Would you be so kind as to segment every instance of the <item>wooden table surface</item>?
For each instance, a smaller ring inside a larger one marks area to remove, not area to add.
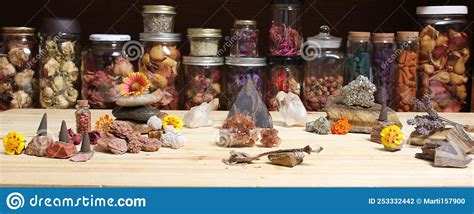
[[[25,155],[9,156],[4,153],[2,145],[0,152],[0,186],[80,186],[95,187],[130,186],[189,187],[406,187],[410,186],[451,187],[474,187],[472,162],[468,168],[460,169],[432,167],[430,162],[414,158],[415,153],[420,152],[419,147],[407,145],[399,152],[384,152],[381,145],[368,141],[369,135],[361,134],[349,134],[344,136],[328,135],[324,136],[306,132],[303,127],[285,127],[282,118],[278,112],[272,112],[275,128],[279,129],[282,140],[281,148],[293,148],[308,145],[321,145],[325,149],[319,154],[315,154],[305,157],[303,164],[293,168],[289,168],[265,164],[267,158],[262,159],[254,164],[237,166],[224,165],[221,160],[228,157],[230,148],[221,148],[212,143],[218,136],[218,129],[228,112],[214,112],[213,116],[218,121],[211,127],[182,130],[189,140],[182,149],[176,150],[165,148],[153,153],[142,152],[138,154],[115,155],[96,151],[93,159],[85,163],[74,163],[68,160],[50,159]],[[74,110],[58,110],[29,109],[0,112],[0,135],[2,139],[10,130],[25,134],[28,143],[34,135],[43,112],[48,112],[48,128],[50,133],[58,133],[61,121],[65,119],[69,127],[74,127]],[[474,113],[442,114],[448,118],[461,123],[474,125]],[[266,148],[255,147],[236,150],[255,154],[270,150]],[[110,114],[110,110],[92,110],[93,122],[101,115]],[[399,117],[404,124],[407,119],[413,117],[415,113],[400,113]],[[406,137],[414,129],[409,126],[404,126],[403,130]],[[310,113],[309,119],[314,120],[325,113]],[[167,112],[182,117],[185,111],[169,111]]]

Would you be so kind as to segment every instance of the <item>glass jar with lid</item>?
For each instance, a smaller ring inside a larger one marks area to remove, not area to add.
[[[225,57],[226,71],[226,86],[225,91],[223,98],[223,104],[224,102],[229,110],[231,108],[240,91],[248,79],[252,79],[260,96],[263,101],[265,97],[266,70],[267,63],[266,62],[266,58],[247,58]]]
[[[395,71],[395,67],[396,55],[395,53],[396,45],[394,41],[394,33],[373,33],[373,48],[372,64],[373,82],[378,90],[375,93],[375,102],[381,104],[386,101],[387,106],[393,106],[394,102],[395,76],[396,77]],[[383,96],[383,92],[385,95]]]
[[[303,0],[271,0],[272,21],[269,33],[269,47],[270,55],[277,56],[298,56],[303,40],[301,17],[302,15]]]
[[[27,27],[3,27],[2,30],[4,46],[2,55],[0,55],[0,109],[19,108],[31,108],[36,106],[38,93],[38,76],[37,72],[38,66],[38,58],[37,60],[38,48],[37,38],[35,35],[35,29]]]
[[[115,102],[118,97],[120,97],[118,87],[121,83],[123,78],[127,77],[129,73],[134,72],[134,67],[123,51],[123,47],[126,42],[130,41],[130,35],[110,34],[92,34],[89,38],[91,45],[84,51],[83,55],[81,72],[82,76],[82,99],[87,100],[92,108],[100,109],[107,108],[112,108],[116,106]]]
[[[230,39],[232,43],[230,50],[230,57],[259,57],[258,48],[258,38],[259,32],[256,26],[256,20],[236,20],[232,29],[231,28],[231,33],[232,37]]]
[[[360,75],[367,77],[370,80],[372,80],[371,67],[371,55],[372,47],[370,39],[370,32],[360,32],[350,31],[348,34],[347,48],[346,52],[347,58],[347,64],[345,82],[346,84],[356,79]]]
[[[159,33],[170,33],[174,32],[174,24],[176,12],[175,7],[171,6],[163,5],[144,5],[142,13],[143,16],[144,32]]]
[[[79,93],[79,73],[81,53],[80,38],[80,34],[81,30],[78,21],[70,19],[54,18],[47,18],[43,20],[39,33],[41,58],[40,75],[40,93],[39,100],[42,108],[72,108],[76,103]]]
[[[420,97],[426,94],[430,94],[434,109],[441,112],[456,112],[468,110],[469,89],[470,81],[469,77],[471,70],[469,61],[470,57],[470,48],[471,36],[469,28],[470,23],[467,19],[468,9],[466,6],[429,6],[425,7],[417,7],[416,12],[420,22],[423,26],[419,34],[420,43],[419,64],[419,85],[418,96]]]
[[[276,96],[279,91],[283,91],[287,93],[291,92],[299,96],[301,95],[302,79],[303,74],[302,73],[301,67],[303,63],[303,59],[300,57],[280,57],[272,56],[268,58],[268,63],[269,77],[267,83],[267,90],[266,101],[268,110],[273,111],[278,110],[278,101],[276,100]]]
[[[222,69],[224,62],[224,58],[218,57],[200,57],[184,56],[183,59],[185,82],[186,82],[185,89],[185,95],[184,108],[187,110],[204,102],[210,102],[215,98],[219,98],[221,93],[222,75]]]
[[[303,56],[303,58],[307,60],[305,66],[303,88],[303,103],[308,111],[323,111],[325,110],[328,97],[333,95],[335,96],[340,94],[344,81],[345,56],[340,49],[341,45],[341,38],[330,35],[330,28],[327,26],[321,26],[319,34],[313,37],[309,37],[307,41],[308,44],[320,48],[313,55]]]
[[[397,48],[398,46],[397,55],[398,55],[397,62],[395,92],[394,98],[395,100],[392,106],[393,109],[399,112],[406,112],[413,111],[414,107],[412,101],[416,97],[417,89],[417,76],[418,54],[419,50],[418,39],[418,32],[408,31],[398,31],[396,36],[397,40]]]
[[[219,42],[222,36],[220,29],[196,28],[189,28],[187,31],[190,44],[190,56],[218,56],[224,54],[219,52]]]
[[[139,71],[146,75],[151,82],[150,89],[151,93],[159,91],[163,95],[161,100],[154,104],[154,106],[163,109],[178,109],[179,99],[177,88],[178,84],[178,74],[180,63],[180,53],[177,45],[181,40],[181,34],[173,33],[140,33],[140,39],[143,43],[144,53],[140,60],[139,67]]]

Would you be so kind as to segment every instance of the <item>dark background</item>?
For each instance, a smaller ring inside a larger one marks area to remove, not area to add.
[[[270,0],[48,0],[4,0],[0,9],[0,26],[23,26],[38,27],[43,17],[57,17],[74,18],[80,21],[82,28],[82,37],[85,44],[88,40],[88,35],[94,33],[117,33],[130,34],[133,39],[138,39],[138,35],[143,29],[141,11],[143,4],[163,4],[177,6],[177,12],[175,32],[182,33],[184,37],[188,27],[199,27],[218,28],[222,29],[224,35],[228,35],[235,19],[256,19],[260,30],[260,49],[262,54],[267,54],[267,30],[271,22],[270,5]],[[346,40],[347,31],[393,32],[403,30],[418,30],[422,27],[417,23],[415,14],[416,6],[433,5],[467,5],[471,11],[468,17],[471,22],[470,30],[474,28],[472,24],[473,16],[474,1],[470,0],[322,0],[305,0],[303,11],[304,37],[312,36],[317,34],[321,25],[329,25],[332,29],[331,33]],[[188,43],[185,36],[180,48],[184,56],[188,54]]]

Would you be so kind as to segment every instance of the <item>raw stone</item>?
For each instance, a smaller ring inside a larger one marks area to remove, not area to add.
[[[166,147],[174,149],[178,149],[184,146],[184,145],[187,140],[184,136],[183,136],[181,131],[175,129],[172,125],[168,125],[164,130],[164,134],[161,137],[161,139],[163,147]]]
[[[162,121],[163,123],[162,119],[158,118],[158,116],[153,116],[148,119],[147,124],[153,131],[157,131],[162,129]]]
[[[161,111],[157,109],[152,107],[120,107],[120,106],[113,109],[112,114],[117,118],[115,119],[123,120],[127,120],[136,121],[144,123],[146,123],[150,117],[158,115]]]
[[[416,130],[411,133],[408,139],[407,144],[411,145],[422,146],[429,142],[434,141],[447,141],[446,136],[450,129],[446,128],[445,129],[431,132],[430,134],[426,136],[421,134],[418,132]]]
[[[260,141],[264,147],[270,148],[271,147],[279,146],[281,143],[281,139],[282,138],[278,137],[278,130],[277,130],[274,128],[265,128],[267,129],[262,129],[260,130],[261,138],[262,138]]]
[[[148,132],[152,131],[152,128],[147,124],[142,123],[138,123],[134,121],[118,120],[115,121],[121,121],[127,123],[135,132],[143,134],[147,134]]]
[[[293,167],[302,163],[305,156],[303,152],[288,152],[284,153],[272,154],[268,155],[268,158],[272,164],[277,165],[288,167]]]
[[[434,161],[434,166],[439,167],[448,167],[463,168],[467,166],[473,159],[467,155],[456,143],[448,141],[449,142],[435,141],[433,142],[429,142],[425,144],[422,148],[422,153],[416,153],[415,157],[417,158],[429,160]]]
[[[472,135],[464,129],[464,127],[460,125],[453,127],[447,134],[446,136],[447,140],[456,143],[466,154],[473,153],[474,149],[474,139]]]
[[[53,141],[50,137],[46,136],[34,136],[31,141],[26,148],[25,153],[25,154],[30,155],[41,157],[43,157],[47,156],[46,150],[49,144],[53,143]]]
[[[318,134],[325,135],[329,134],[331,131],[331,127],[330,122],[324,117],[322,116],[320,117],[314,121],[307,122],[305,130],[308,132],[313,132]]]
[[[105,136],[102,136],[98,141],[97,145],[102,148],[114,154],[122,154],[126,153],[127,149],[128,149],[126,140],[109,135]]]
[[[192,107],[189,112],[186,113],[183,118],[184,123],[186,127],[191,128],[196,128],[201,127],[212,126],[214,123],[214,119],[210,117],[210,111],[214,111],[218,108],[219,104],[219,100],[220,99],[216,98],[209,102],[210,103],[203,102],[201,105]]]
[[[281,91],[276,95],[276,99],[278,102],[278,109],[284,119],[287,126],[305,126],[307,119],[307,112],[305,107],[298,95],[291,93],[286,93]]]
[[[67,143],[59,141],[55,141],[57,142],[50,143],[47,148],[46,151],[47,157],[52,158],[66,159],[71,157],[77,153],[77,149],[75,145],[72,143]]]
[[[219,131],[219,140],[216,144],[223,147],[252,147],[258,140],[258,129],[257,129],[253,119],[251,116],[247,116],[240,114],[236,114],[225,121],[222,128]]]
[[[145,106],[153,104],[157,102],[162,98],[154,94],[142,94],[144,95],[136,96],[124,97],[120,97],[116,99],[116,103],[118,106],[127,107],[132,107]]]
[[[376,90],[376,86],[372,83],[370,81],[366,76],[359,75],[356,79],[348,84],[349,85],[344,86],[341,92],[342,102],[345,105],[352,106],[371,107],[374,103],[374,93]]]

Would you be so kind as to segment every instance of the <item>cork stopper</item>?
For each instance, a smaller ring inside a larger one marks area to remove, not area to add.
[[[89,107],[88,100],[77,100],[77,107]]]
[[[418,38],[419,32],[415,31],[397,31],[397,36],[396,34],[397,40],[401,41],[408,40],[416,40]]]
[[[394,40],[394,33],[373,33],[373,38],[374,42],[393,42]]]
[[[362,32],[354,31],[350,31],[348,34],[348,39],[351,40],[361,40],[366,41],[370,40],[370,32]]]

